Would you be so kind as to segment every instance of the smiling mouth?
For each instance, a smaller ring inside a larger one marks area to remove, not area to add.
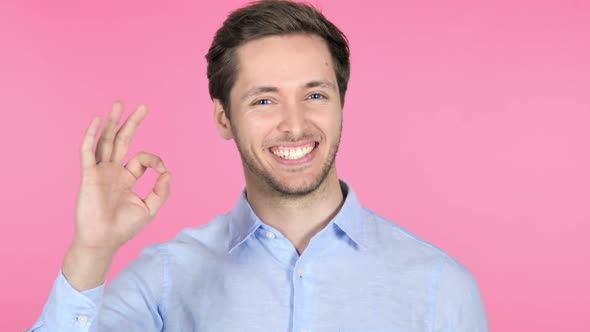
[[[289,160],[295,160],[304,158],[308,155],[317,147],[319,143],[315,142],[312,142],[301,145],[295,146],[275,146],[270,148],[270,152],[276,156],[282,159]]]

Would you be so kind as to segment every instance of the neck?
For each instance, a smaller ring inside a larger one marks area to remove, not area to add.
[[[304,251],[312,237],[327,225],[336,214],[342,205],[344,198],[334,166],[323,183],[313,192],[304,196],[290,197],[278,194],[272,190],[265,190],[254,185],[255,181],[247,181],[246,188],[248,201],[257,216],[266,224],[275,228],[293,244],[300,255]]]

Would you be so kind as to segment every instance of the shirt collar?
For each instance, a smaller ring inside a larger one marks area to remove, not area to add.
[[[329,227],[333,224],[342,231],[357,245],[361,248],[366,248],[366,238],[365,221],[362,217],[363,208],[357,198],[351,187],[340,179],[340,186],[345,197],[344,202],[341,208],[330,222]],[[229,227],[229,252],[241,244],[260,227],[263,223],[254,212],[246,197],[246,190],[244,189],[234,207],[229,214],[230,218]]]
[[[331,222],[341,230],[356,244],[361,248],[366,248],[367,243],[366,236],[366,221],[363,217],[363,212],[364,210],[351,187],[346,183],[340,179],[340,184],[343,194],[345,197],[344,203],[336,215]]]

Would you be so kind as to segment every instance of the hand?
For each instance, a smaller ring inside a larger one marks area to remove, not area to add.
[[[171,176],[158,156],[145,152],[138,152],[126,165],[122,164],[135,131],[147,113],[147,109],[143,104],[128,117],[124,124],[117,131],[117,124],[123,112],[123,105],[119,102],[115,102],[97,144],[95,152],[93,148],[100,124],[100,117],[95,117],[87,129],[81,147],[81,184],[77,202],[74,239],[64,261],[63,272],[72,285],[78,284],[78,289],[90,287],[103,280],[111,260],[117,250],[143,228],[156,214],[168,197]],[[136,182],[145,172],[149,167],[160,173],[151,192],[143,199],[133,192],[132,188]]]

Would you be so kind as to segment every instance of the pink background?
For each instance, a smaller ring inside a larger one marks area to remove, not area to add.
[[[366,206],[451,253],[470,269],[480,285],[492,331],[587,331],[590,324],[590,252],[588,242],[590,225],[590,1],[532,1],[318,1],[314,2],[349,36],[352,52],[352,76],[345,111],[343,140],[338,161],[340,176],[350,183]],[[115,99],[122,99],[130,109],[145,101],[151,110],[135,138],[131,152],[147,150],[161,155],[173,174],[172,197],[151,225],[121,250],[110,272],[110,278],[150,243],[169,240],[183,228],[200,225],[231,208],[245,183],[235,145],[219,138],[212,121],[212,104],[208,96],[204,57],[214,33],[228,12],[244,1],[177,2],[115,1],[83,4],[73,1],[4,1],[0,4],[1,202],[2,240],[0,246],[2,331],[18,331],[30,326],[40,313],[72,236],[75,200],[78,187],[78,148],[84,129],[94,114],[106,115]],[[138,186],[144,194],[149,183]],[[150,172],[147,183],[156,177]]]

